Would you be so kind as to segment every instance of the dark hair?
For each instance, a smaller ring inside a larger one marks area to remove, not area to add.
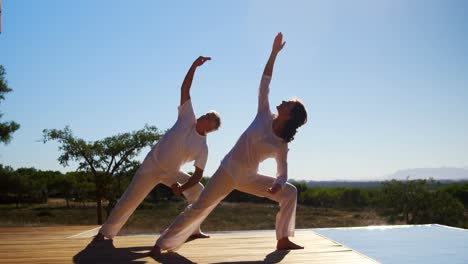
[[[307,122],[307,112],[304,105],[300,101],[296,100],[295,102],[295,106],[293,108],[290,113],[291,117],[286,123],[282,132],[281,137],[287,142],[289,142],[293,141],[298,128]]]

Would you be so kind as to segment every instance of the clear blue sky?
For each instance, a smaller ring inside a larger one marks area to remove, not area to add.
[[[308,107],[309,121],[290,146],[289,163],[289,178],[311,180],[342,179],[374,179],[403,168],[452,166],[468,167],[468,1],[178,1],[48,1],[4,0],[3,5],[3,31],[0,35],[0,63],[6,67],[9,84],[14,90],[0,106],[5,115],[2,120],[15,120],[22,125],[10,145],[0,145],[0,163],[17,167],[23,166],[66,171],[76,169],[59,165],[57,143],[39,143],[44,128],[63,128],[68,124],[77,136],[90,140],[141,128],[147,123],[163,129],[169,128],[176,119],[180,85],[191,62],[200,54],[214,58],[197,71],[192,88],[192,97],[197,115],[213,109],[221,113],[223,120],[222,130],[208,136],[210,152],[206,173],[210,176],[255,115],[258,83],[275,34],[282,31],[287,43],[277,61],[271,86],[271,106],[297,95]],[[271,160],[262,163],[261,171],[274,176],[275,162]]]

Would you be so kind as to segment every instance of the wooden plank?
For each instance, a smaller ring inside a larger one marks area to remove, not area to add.
[[[175,253],[167,253],[155,260],[147,256],[158,235],[126,236],[115,237],[113,245],[110,241],[95,243],[90,243],[91,237],[69,237],[93,229],[97,226],[59,226],[55,227],[0,227],[0,263],[126,263],[130,262],[139,263],[337,263],[377,263],[377,262],[355,251],[317,234],[309,230],[297,230],[294,241],[305,246],[305,250],[289,251],[275,251],[275,231],[236,232],[220,233],[211,234],[211,239],[202,239],[189,242]],[[92,231],[83,234],[91,236]]]

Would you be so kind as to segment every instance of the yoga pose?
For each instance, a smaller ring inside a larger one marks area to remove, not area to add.
[[[299,127],[307,122],[307,113],[303,104],[297,100],[289,101],[284,101],[276,107],[279,114],[273,115],[270,110],[268,97],[269,91],[269,86],[274,64],[277,54],[281,51],[285,44],[282,40],[282,35],[280,32],[275,38],[272,51],[264,71],[259,90],[258,112],[253,122],[241,136],[230,152],[226,155],[218,169],[212,177],[198,199],[192,204],[187,207],[163,233],[157,241],[150,253],[151,257],[161,254],[162,250],[174,251],[184,243],[222,199],[235,189],[262,197],[266,197],[279,203],[280,210],[276,217],[277,250],[300,249],[304,248],[290,241],[289,237],[294,235],[297,198],[297,191],[295,187],[287,182],[287,162],[288,142],[292,141]],[[277,164],[277,178],[258,174],[259,163],[270,157],[275,157]]]
[[[95,237],[95,242],[106,238],[113,239],[137,207],[154,187],[160,183],[170,187],[176,195],[183,194],[190,204],[196,200],[203,189],[203,185],[199,182],[202,177],[208,154],[208,148],[206,142],[207,133],[217,130],[220,125],[220,116],[215,112],[210,112],[196,119],[192,106],[190,95],[190,89],[196,68],[212,58],[206,57],[199,57],[194,61],[185,78],[181,88],[181,98],[177,122],[165,134],[151,150],[147,155],[143,163],[139,168],[125,192],[112,211],[110,215]],[[194,160],[195,171],[192,177],[180,170],[181,165]],[[190,234],[192,239],[209,237],[202,233],[199,226]]]

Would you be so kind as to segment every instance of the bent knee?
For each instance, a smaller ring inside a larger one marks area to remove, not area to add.
[[[201,184],[196,184],[187,189],[183,192],[184,197],[188,200],[189,203],[193,203],[200,195],[203,190],[203,185]]]
[[[287,194],[288,197],[292,197],[297,198],[297,188],[293,185],[289,183],[285,183],[287,184],[283,187],[283,191]]]

